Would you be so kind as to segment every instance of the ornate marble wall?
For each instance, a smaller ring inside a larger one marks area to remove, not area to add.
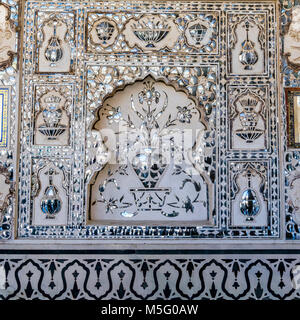
[[[2,192],[0,202],[0,265],[5,281],[2,298],[105,298],[179,298],[272,299],[295,298],[299,295],[295,278],[299,256],[291,249],[297,249],[299,236],[300,153],[287,145],[285,87],[299,87],[298,42],[298,1],[209,2],[195,1],[163,1],[159,3],[131,1],[118,2],[76,1],[6,1],[0,2],[0,99],[2,113],[0,151],[0,180]],[[52,252],[35,254],[29,250],[46,248],[60,250],[61,258]],[[150,246],[160,256],[153,260],[147,252]],[[204,243],[208,251],[217,244],[219,252],[200,251]],[[110,249],[107,253],[83,251],[98,248]],[[244,244],[259,252],[238,250]],[[66,258],[62,250],[73,250]],[[171,251],[180,245],[180,252]],[[186,254],[192,247],[193,255]],[[166,251],[159,250],[162,243]],[[74,251],[79,242],[80,250]],[[127,248],[135,248],[126,254]]]
[[[17,237],[22,238],[153,238],[280,238],[280,153],[278,112],[277,71],[278,42],[275,28],[278,15],[276,3],[236,4],[224,3],[206,4],[199,1],[190,8],[190,3],[183,2],[170,7],[168,3],[154,4],[152,9],[147,9],[148,3],[110,3],[109,8],[103,3],[91,2],[62,2],[51,4],[45,2],[25,1],[23,10],[25,22],[22,35],[23,53],[20,69],[23,84],[21,109],[19,181]]]

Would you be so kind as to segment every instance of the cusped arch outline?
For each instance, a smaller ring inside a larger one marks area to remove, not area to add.
[[[115,87],[111,92],[105,95],[102,100],[102,103],[97,109],[94,113],[95,117],[90,123],[87,130],[93,130],[96,124],[100,119],[100,112],[106,101],[110,98],[114,96],[117,92],[122,91],[127,87],[135,84],[139,82],[142,82],[149,78],[156,83],[161,82],[165,84],[166,86],[170,86],[174,88],[176,92],[181,92],[185,94],[188,99],[192,100],[195,104],[195,106],[199,112],[201,116],[200,117],[201,122],[207,130],[209,127],[208,122],[206,118],[205,109],[199,105],[199,102],[195,96],[191,95],[189,91],[184,87],[179,85],[176,81],[168,79],[168,76],[156,76],[152,71],[148,71],[148,72],[141,76],[136,77],[132,80],[124,80],[123,84]]]
[[[105,95],[102,100],[102,104],[94,112],[94,119],[90,123],[87,129],[89,131],[98,130],[96,127],[97,123],[102,119],[100,114],[107,100],[115,96],[115,94],[119,92],[124,91],[127,87],[136,85],[138,83],[142,83],[149,79],[155,83],[161,83],[168,87],[172,87],[175,91],[175,92],[184,93],[185,97],[193,102],[195,108],[198,112],[199,116],[198,120],[204,128],[203,130],[207,130],[209,127],[204,107],[202,107],[196,97],[191,95],[189,91],[185,87],[181,87],[176,81],[170,80],[166,77],[158,76],[155,75],[150,71],[145,74],[145,75],[138,77],[133,80],[124,81],[122,85],[115,87],[113,91]],[[201,177],[208,187],[208,197],[209,205],[208,220],[210,220],[214,210],[214,189],[212,181],[208,173],[204,170],[199,169],[195,163],[192,163],[195,168]],[[91,213],[91,198],[92,188],[97,180],[99,174],[106,166],[108,162],[107,162],[99,169],[94,171],[89,180],[87,184],[86,192],[87,198],[86,204],[87,214],[87,218],[88,222],[92,222],[90,211]],[[197,137],[191,149],[191,153],[198,146],[199,142],[199,138]]]

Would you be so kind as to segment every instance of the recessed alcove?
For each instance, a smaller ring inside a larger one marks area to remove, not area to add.
[[[106,98],[97,113],[98,117],[94,123],[93,130],[97,130],[110,155],[101,170],[95,172],[89,184],[87,205],[89,224],[156,225],[186,225],[211,224],[210,218],[214,207],[214,198],[213,182],[205,168],[205,134],[208,125],[205,118],[205,114],[193,97],[189,97],[186,90],[177,90],[174,84],[166,80],[157,80],[151,75],[116,90]]]

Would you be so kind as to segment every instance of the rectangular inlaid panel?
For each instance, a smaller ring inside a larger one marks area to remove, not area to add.
[[[18,236],[22,238],[123,238],[178,238],[280,238],[280,179],[278,121],[279,107],[277,93],[277,3],[272,1],[260,2],[217,2],[163,1],[158,4],[142,1],[123,2],[71,1],[24,1],[24,16],[21,123],[20,167],[18,213]]]

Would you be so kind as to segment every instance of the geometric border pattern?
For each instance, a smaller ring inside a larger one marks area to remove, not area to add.
[[[0,264],[5,270],[5,289],[0,290],[0,299],[7,300],[23,299],[30,300],[36,299],[41,300],[77,300],[81,299],[90,300],[171,300],[175,299],[190,300],[216,300],[220,299],[231,300],[263,300],[300,299],[300,290],[293,287],[293,268],[300,264],[300,254],[296,251],[287,258],[285,254],[262,254],[262,251],[252,255],[248,251],[235,253],[218,252],[213,250],[191,255],[176,251],[171,255],[161,250],[151,254],[137,252],[129,256],[121,252],[107,254],[105,251],[100,253],[84,252],[86,254],[41,252],[37,255],[31,254],[0,254]]]
[[[0,144],[0,148],[6,148],[8,145],[8,133],[9,127],[8,129],[9,119],[9,105],[10,89],[8,88],[0,87],[0,96],[2,96],[2,98],[0,101],[2,101],[1,110],[1,127],[0,138],[1,136]]]

